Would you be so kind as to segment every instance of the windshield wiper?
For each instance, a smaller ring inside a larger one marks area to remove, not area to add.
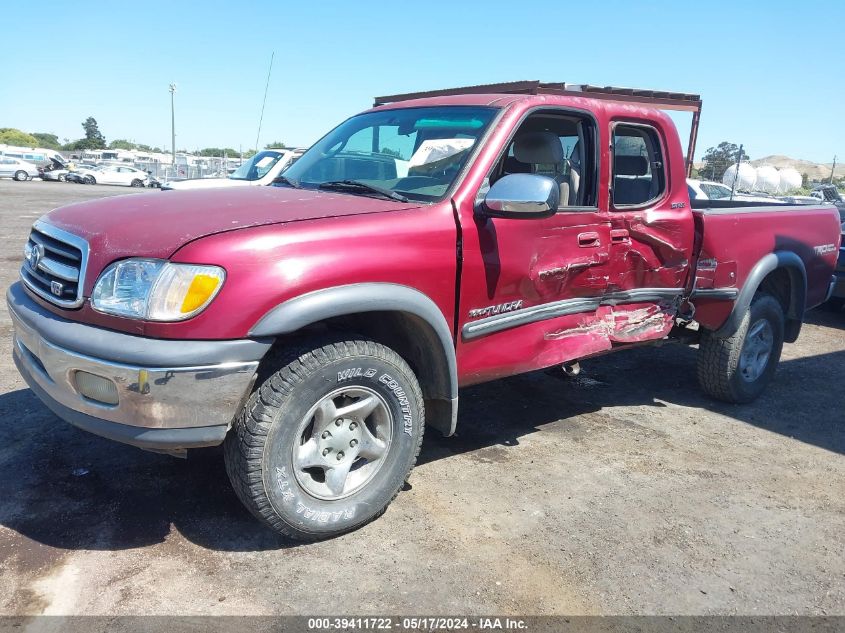
[[[409,202],[409,199],[402,195],[391,190],[355,180],[342,180],[338,181],[330,181],[322,183],[317,187],[321,189],[355,192],[356,191],[374,193],[384,197],[402,202]]]
[[[282,184],[287,185],[295,189],[301,189],[302,187],[300,183],[285,176],[281,175],[276,177],[273,181],[274,185],[278,184]]]

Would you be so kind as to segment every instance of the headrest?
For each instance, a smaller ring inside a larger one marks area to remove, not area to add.
[[[648,161],[646,157],[640,156],[614,156],[614,171],[615,175],[632,176],[642,176],[648,174]]]
[[[560,164],[563,159],[563,152],[559,137],[551,132],[543,131],[522,134],[515,139],[513,148],[515,159],[523,163],[536,164]]]

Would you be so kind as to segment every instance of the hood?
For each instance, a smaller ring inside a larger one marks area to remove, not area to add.
[[[199,189],[246,186],[261,184],[257,181],[252,181],[223,178],[200,178],[178,181],[173,181],[165,183],[166,188],[176,191],[192,190]]]
[[[87,240],[90,248],[89,271],[96,275],[106,265],[118,259],[135,256],[167,258],[183,245],[198,238],[220,232],[277,223],[406,209],[413,206],[394,201],[337,193],[269,186],[265,187],[240,187],[228,190],[212,189],[192,191],[157,192],[109,197],[74,204],[53,210],[40,219]]]

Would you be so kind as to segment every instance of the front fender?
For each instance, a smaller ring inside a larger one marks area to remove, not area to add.
[[[434,375],[441,374],[442,378],[436,379],[436,390],[452,403],[448,421],[436,426],[447,436],[454,432],[457,416],[458,381],[456,357],[453,339],[449,326],[439,307],[426,294],[407,286],[390,283],[369,282],[352,284],[318,290],[287,300],[271,309],[250,329],[249,337],[279,336],[296,332],[309,325],[333,318],[372,312],[396,312],[410,314],[424,321],[435,332],[446,367],[446,372],[434,371]]]

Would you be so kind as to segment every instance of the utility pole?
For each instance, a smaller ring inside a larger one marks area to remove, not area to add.
[[[174,95],[176,91],[176,84],[172,82],[169,86],[169,90],[171,95],[171,117],[172,139],[171,138],[172,146],[172,165],[175,176],[176,162],[175,129],[175,108]]]
[[[734,197],[736,183],[738,179],[739,174],[739,170],[743,154],[743,146],[741,143],[739,147],[735,174],[732,183],[730,200],[732,201]]]
[[[833,162],[829,179],[829,184],[833,184],[834,172],[836,164],[837,156],[835,155],[833,159]]]

